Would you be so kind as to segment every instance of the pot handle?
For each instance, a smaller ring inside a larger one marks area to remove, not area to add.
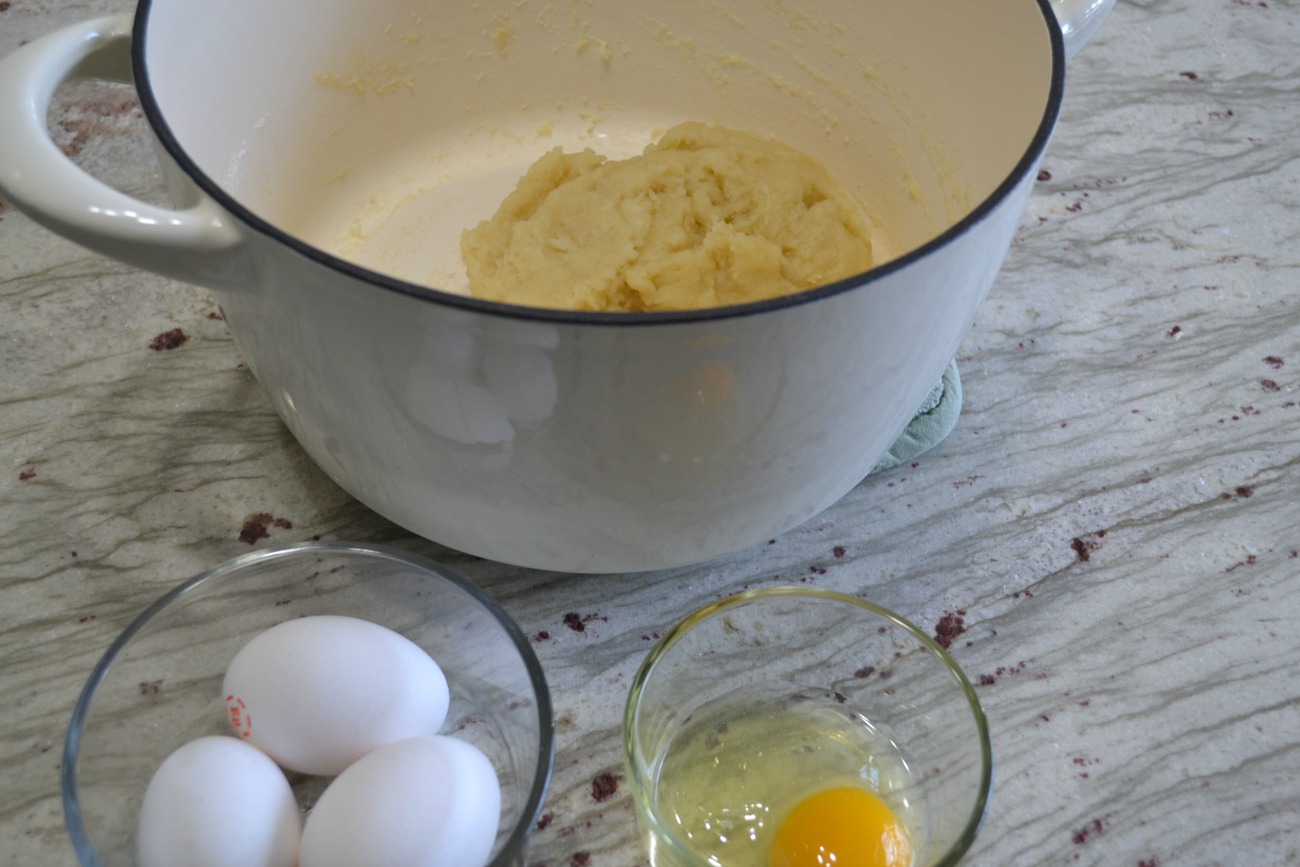
[[[75,77],[132,84],[130,61],[132,18],[125,15],[91,20],[53,32],[22,47],[0,62],[0,187],[0,195],[38,223],[91,250],[148,270],[196,283],[228,284],[240,266],[230,254],[241,244],[241,236],[230,215],[202,193],[193,206],[178,210],[151,205],[121,192],[91,176],[66,157],[53,142],[45,122],[55,89],[64,81]]]
[[[1059,24],[1063,35],[1066,58],[1070,59],[1094,33],[1114,5],[1115,0],[1051,0]]]

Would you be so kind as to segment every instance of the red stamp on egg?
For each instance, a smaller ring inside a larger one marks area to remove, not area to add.
[[[252,723],[251,716],[243,700],[232,694],[227,696],[225,700],[229,719],[232,726],[241,737],[248,738],[251,733]]]

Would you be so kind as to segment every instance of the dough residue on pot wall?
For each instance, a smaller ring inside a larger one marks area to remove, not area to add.
[[[780,143],[749,134],[691,122],[674,127],[637,157],[612,162],[588,149],[575,154],[554,149],[535,162],[492,218],[463,233],[461,245],[473,296],[527,306],[594,311],[648,311],[694,309],[743,303],[801,291],[865,271],[872,266],[871,227],[862,209],[817,160]]]

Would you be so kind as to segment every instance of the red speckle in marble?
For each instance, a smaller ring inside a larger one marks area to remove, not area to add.
[[[554,812],[547,812],[540,817],[536,824],[537,830],[543,830],[551,824],[554,819]]]
[[[1104,824],[1102,819],[1095,819],[1081,829],[1075,832],[1072,839],[1076,845],[1081,845],[1087,841],[1089,837],[1103,833],[1104,829]]]
[[[594,800],[599,803],[606,801],[616,793],[619,787],[618,778],[610,772],[603,772],[594,778],[591,787],[591,793]]]
[[[949,648],[953,640],[965,631],[964,616],[966,610],[959,610],[955,612],[946,612],[935,625],[935,639],[943,648]]]
[[[1200,80],[1200,76],[1196,72],[1190,71],[1184,71],[1179,73],[1180,76],[1186,79],[1194,81]]]
[[[168,331],[161,333],[156,336],[149,342],[148,346],[151,350],[158,351],[174,350],[186,342],[189,338],[187,334],[180,328],[175,328]]]
[[[576,612],[570,612],[564,615],[563,622],[570,629],[575,632],[586,632],[586,624],[596,620],[607,622],[608,617],[593,613],[585,615],[580,615]]]
[[[1017,674],[1023,671],[1028,663],[1021,661],[1012,666],[999,666],[991,673],[981,674],[978,679],[978,685],[992,685],[1001,677]]]
[[[1225,568],[1224,572],[1233,572],[1240,568],[1255,565],[1258,561],[1257,555],[1250,554],[1243,560],[1235,563]]]
[[[1281,357],[1269,355],[1263,359],[1264,363],[1274,369],[1279,369],[1284,366],[1284,361]]]
[[[1076,537],[1071,540],[1070,546],[1075,552],[1078,560],[1082,562],[1086,562],[1090,560],[1090,550],[1087,544],[1082,538]]]
[[[76,100],[67,110],[60,112],[52,127],[55,141],[63,153],[70,158],[76,158],[95,140],[114,135],[121,135],[131,130],[132,122],[144,115],[135,96],[106,91],[94,93]]]
[[[290,529],[294,526],[289,520],[282,518],[277,518],[268,513],[257,513],[247,518],[239,534],[239,540],[251,545],[260,539],[269,538],[269,528],[274,527],[278,529]]]
[[[269,538],[269,533],[265,524],[251,519],[243,525],[239,536],[239,540],[251,545],[260,539]]]
[[[36,477],[37,473],[34,468],[29,468],[21,471],[18,475],[18,481],[28,481]]]
[[[1259,382],[1260,387],[1267,392],[1275,392],[1280,391],[1280,385],[1275,380],[1269,379],[1261,379]]]

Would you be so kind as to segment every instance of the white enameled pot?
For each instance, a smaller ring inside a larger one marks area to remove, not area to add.
[[[0,194],[50,229],[106,255],[211,289],[246,360],[290,430],[322,469],[363,503],[418,534],[483,557],[546,570],[624,572],[698,562],[766,540],[818,514],[863,479],[908,421],[953,356],[1006,253],[1058,114],[1067,53],[1087,37],[1114,0],[1008,0],[638,0],[481,2],[293,0],[141,0],[135,17],[94,20],[37,40],[0,62]],[[819,157],[867,206],[891,258],[865,274],[787,298],[693,313],[578,314],[485,303],[464,296],[458,254],[459,231],[490,215],[531,161],[551,147],[591,147],[617,158],[637,151],[665,127],[689,118],[771,135]],[[71,75],[133,81],[169,172],[175,207],[154,207],[113,190],[75,168],[50,141],[44,121],[53,90]]]

